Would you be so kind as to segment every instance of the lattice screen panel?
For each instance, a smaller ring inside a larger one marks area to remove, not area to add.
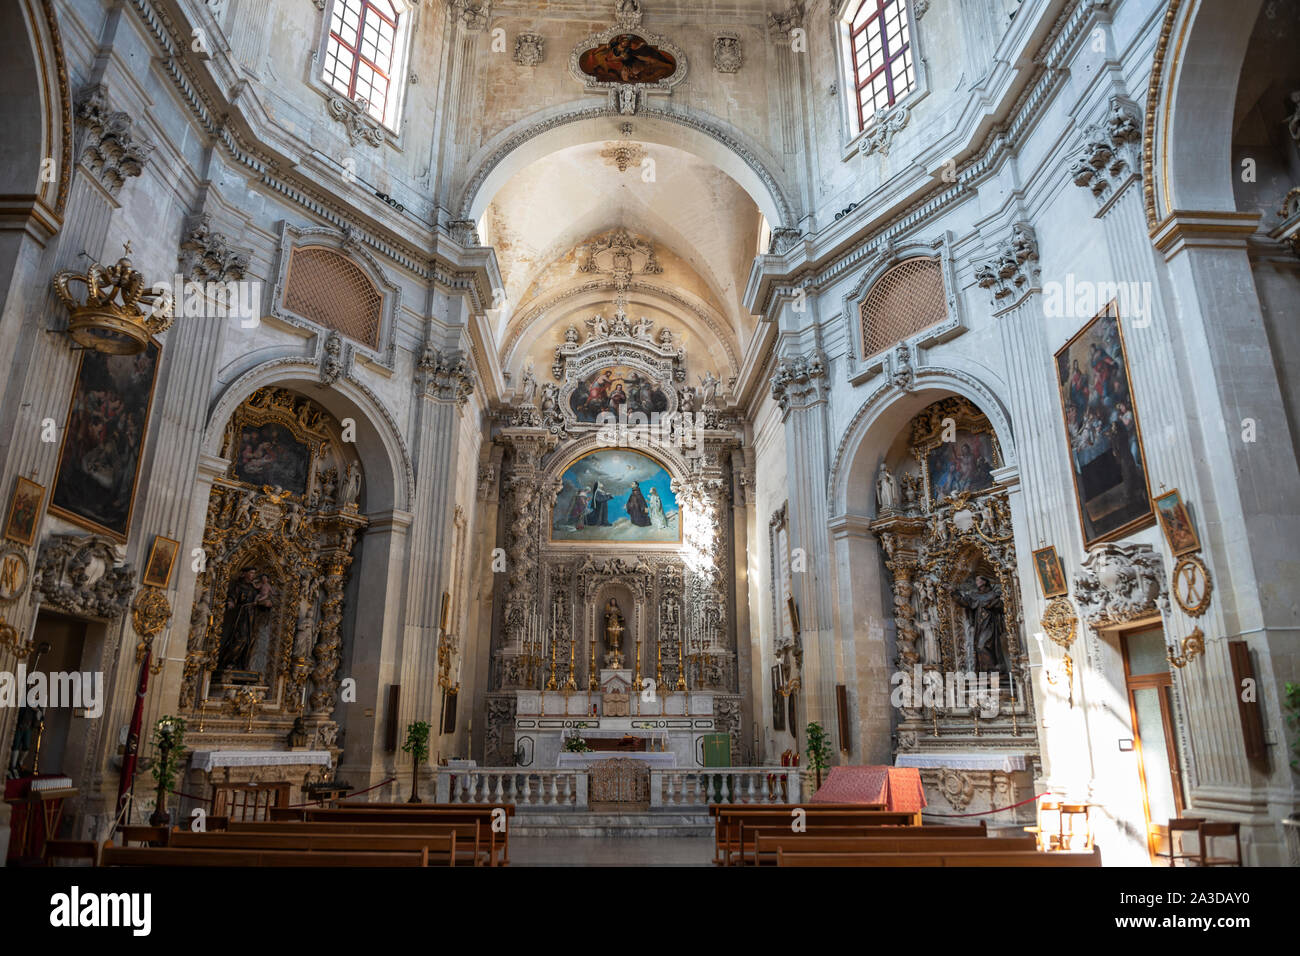
[[[284,297],[284,305],[295,313],[371,348],[378,348],[382,311],[382,295],[360,269],[347,258],[331,250],[318,247],[303,247],[293,249]]]
[[[925,257],[914,257],[903,261],[887,271],[872,287],[860,308],[864,359],[876,354],[915,333],[943,321],[948,316],[941,268],[938,260]]]

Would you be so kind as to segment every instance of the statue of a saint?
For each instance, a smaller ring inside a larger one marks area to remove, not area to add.
[[[218,674],[226,670],[249,671],[262,611],[272,606],[272,587],[269,577],[253,568],[246,568],[238,578],[232,582],[228,590],[222,640],[215,670]]]
[[[1001,592],[988,577],[981,574],[975,576],[974,589],[954,589],[954,600],[968,612],[976,669],[980,672],[997,672],[1009,674],[1005,648],[1006,630],[1004,607]]]
[[[623,616],[615,599],[611,597],[605,608],[605,636],[608,652],[605,658],[606,666],[617,669],[621,668],[623,663],[621,651],[621,638],[625,628]]]
[[[889,471],[883,458],[879,466],[876,484],[878,513],[892,512],[898,507],[898,489],[896,480]]]
[[[527,405],[534,405],[537,389],[537,382],[532,361],[530,361],[523,371],[521,392],[522,396],[522,404]]]

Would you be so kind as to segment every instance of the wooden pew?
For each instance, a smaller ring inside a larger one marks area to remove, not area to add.
[[[1084,852],[936,853],[809,853],[778,850],[778,866],[787,867],[1101,867],[1100,849],[1094,847],[1092,851]]]
[[[1033,852],[1038,845],[1033,835],[1003,838],[980,836],[957,836],[935,835],[898,837],[882,835],[827,836],[820,833],[760,832],[755,834],[753,853],[745,859],[751,865],[769,866],[777,864],[777,852],[782,849],[789,853],[976,853]]]
[[[281,823],[264,821],[233,821],[229,833],[272,834],[282,835],[302,834],[326,836],[332,835],[366,837],[398,837],[455,834],[457,841],[456,848],[458,861],[474,866],[493,865],[494,846],[481,844],[479,826],[476,822],[435,824],[349,823],[342,822],[334,823],[299,822]]]
[[[106,842],[101,854],[101,866],[187,867],[423,867],[428,865],[428,848],[416,851],[360,852],[299,851],[256,849],[200,849],[188,847],[115,847]]]
[[[170,832],[166,826],[121,825],[116,829],[123,844],[138,843],[142,845],[166,845]]]
[[[305,852],[359,852],[376,853],[427,850],[426,865],[456,866],[456,833],[409,835],[372,835],[324,834],[305,831],[267,833],[249,832],[188,833],[176,831],[171,835],[169,847],[204,849],[282,850]]]
[[[271,811],[272,822],[290,822],[294,820],[317,823],[388,823],[397,825],[472,823],[478,826],[480,833],[480,843],[488,848],[492,865],[509,865],[509,818],[514,815],[515,807],[509,804],[487,805],[373,804],[358,804],[331,808],[287,808]],[[504,811],[504,828],[498,832],[494,815],[495,810]]]
[[[853,809],[846,809],[843,805],[825,804],[806,805],[761,805],[719,806],[716,811],[711,811],[715,817],[715,863],[730,865],[737,856],[743,857],[746,847],[752,847],[752,831],[747,839],[746,832],[758,827],[789,829],[795,819],[794,810],[804,810],[801,818],[807,829],[830,827],[895,826],[921,826],[920,813],[862,809],[862,805],[851,805]]]

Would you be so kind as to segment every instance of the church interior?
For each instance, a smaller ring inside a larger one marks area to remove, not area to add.
[[[1280,0],[10,0],[0,6],[4,137],[0,142],[0,764],[0,849],[8,867],[392,866],[1300,866],[1300,2]]]

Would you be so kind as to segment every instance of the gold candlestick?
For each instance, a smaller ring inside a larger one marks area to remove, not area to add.
[[[591,642],[591,652],[589,668],[589,678],[588,683],[589,691],[596,691],[598,688],[598,677],[596,669],[596,642],[594,638]]]
[[[641,639],[639,635],[636,641],[635,654],[634,688],[639,692],[641,688],[640,655]]]
[[[684,675],[682,648],[682,643],[679,639],[678,644],[678,675],[676,683],[676,690],[684,692],[687,690],[687,686]]]
[[[550,675],[545,687],[546,690],[553,691],[557,689],[556,674],[556,642],[553,634],[551,645],[551,658]]]
[[[571,691],[576,691],[577,687],[574,674],[575,667],[576,643],[572,638],[570,641],[570,657],[568,675],[565,685],[566,692]]]

